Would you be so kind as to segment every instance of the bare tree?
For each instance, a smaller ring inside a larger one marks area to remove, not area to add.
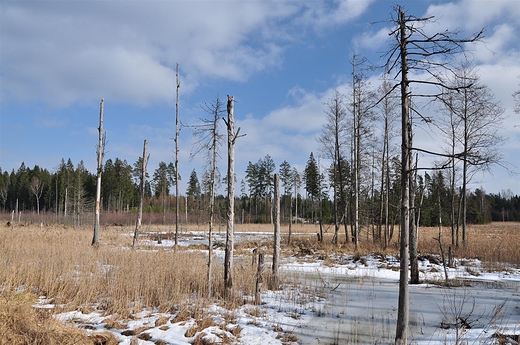
[[[344,161],[345,152],[348,148],[349,138],[349,128],[347,120],[347,114],[345,97],[336,90],[334,90],[332,98],[325,104],[326,108],[325,112],[326,118],[326,122],[318,139],[319,143],[321,144],[324,155],[332,159],[332,167],[330,172],[333,190],[333,213],[335,228],[333,243],[337,245],[340,223],[344,224],[346,233],[347,222],[346,217],[346,180],[347,176],[344,176],[345,170],[345,159]],[[345,240],[348,242],[348,235]]]
[[[454,138],[456,146],[461,150],[461,154],[455,154],[462,162],[462,189],[461,193],[462,211],[462,243],[465,247],[467,243],[466,222],[467,200],[467,186],[476,172],[484,170],[489,170],[492,165],[501,164],[503,156],[498,148],[505,140],[502,127],[504,110],[495,99],[488,87],[479,83],[479,77],[469,63],[463,63],[456,74],[452,77],[451,86],[452,90],[448,91],[448,99],[445,103],[450,113],[459,120],[458,132]]]
[[[99,137],[99,141],[97,147],[97,171],[96,194],[95,215],[94,232],[92,241],[92,245],[96,247],[99,245],[99,224],[100,220],[101,200],[101,181],[103,166],[103,160],[105,149],[106,139],[106,135],[103,131],[104,102],[104,99],[101,99],[100,106],[99,126],[98,129]]]
[[[37,213],[39,216],[40,212],[40,203],[39,203],[41,196],[43,192],[43,187],[44,187],[42,182],[39,177],[34,176],[30,184],[30,189],[31,193],[35,196],[37,204]]]
[[[141,160],[140,175],[140,182],[139,186],[140,194],[140,200],[139,204],[138,215],[136,223],[136,227],[134,233],[132,247],[134,247],[138,237],[139,232],[141,227],[143,207],[143,203],[145,191],[146,175],[146,170],[148,158],[147,155],[147,141],[145,138],[143,146],[143,155]]]
[[[235,133],[234,124],[234,97],[228,95],[227,111],[228,115],[228,119],[223,119],[227,127],[228,137],[228,160],[227,183],[227,188],[228,196],[227,200],[228,204],[227,217],[227,224],[226,241],[224,267],[224,283],[228,296],[231,296],[231,291],[233,284],[232,276],[233,270],[234,233],[234,198],[235,182],[234,163],[235,143],[238,136],[239,138],[240,126]]]
[[[427,151],[412,147],[412,126],[410,114],[411,108],[411,93],[409,87],[411,83],[417,83],[434,86],[443,89],[449,88],[441,78],[444,71],[449,70],[449,65],[442,59],[464,50],[464,43],[478,41],[482,35],[482,31],[469,38],[458,38],[458,32],[446,31],[430,35],[423,29],[423,25],[431,21],[433,17],[427,18],[406,17],[403,8],[397,8],[398,18],[394,21],[397,27],[389,34],[395,38],[396,42],[388,53],[386,65],[388,72],[396,70],[396,77],[400,75],[400,83],[395,87],[400,87],[401,93],[401,136],[402,140],[401,149],[401,218],[400,273],[398,312],[395,341],[396,345],[407,344],[409,312],[408,271],[411,200],[410,189],[413,176],[412,161],[412,150],[431,153]],[[420,72],[425,72],[429,79],[409,79],[409,73],[411,69]],[[438,93],[434,95],[424,95],[430,97],[437,97]],[[413,109],[419,114],[418,110]]]
[[[176,213],[175,234],[175,238],[174,242],[176,247],[178,244],[179,220],[179,173],[178,166],[179,144],[179,110],[178,112],[179,104],[179,90],[180,86],[179,77],[179,65],[177,62],[176,67],[176,118],[175,122],[176,126],[175,135],[175,182],[176,188],[175,186],[176,192]]]
[[[390,81],[384,79],[377,92],[382,96],[379,106],[381,114],[383,118],[383,133],[381,163],[381,178],[380,201],[379,232],[379,239],[383,238],[383,246],[385,249],[388,245],[389,239],[389,207],[390,173],[390,153],[391,149],[390,145],[394,128],[393,124],[397,117],[398,98],[394,95]],[[382,231],[383,221],[384,218],[384,231]]]
[[[201,119],[202,123],[198,125],[193,126],[194,130],[193,135],[198,137],[197,148],[193,155],[203,152],[206,154],[207,171],[209,172],[209,220],[208,243],[208,268],[207,273],[208,293],[208,297],[213,296],[212,283],[213,245],[212,239],[213,233],[215,195],[216,189],[216,182],[218,173],[217,162],[219,156],[219,148],[222,143],[223,137],[219,130],[219,120],[223,112],[221,101],[217,95],[215,102],[202,106],[204,111],[210,114],[210,118],[205,118]]]
[[[354,200],[354,206],[352,223],[353,227],[352,234],[353,241],[357,249],[359,243],[360,229],[360,199],[362,179],[362,175],[369,176],[369,172],[363,172],[363,170],[370,166],[370,163],[365,164],[366,160],[370,159],[371,145],[374,141],[373,133],[374,111],[376,96],[366,78],[358,67],[365,63],[365,59],[359,57],[354,55],[352,60],[353,74],[351,105],[353,118],[352,125],[352,129],[353,133],[351,137],[352,141],[352,164]]]

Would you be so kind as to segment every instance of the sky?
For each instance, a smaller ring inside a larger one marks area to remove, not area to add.
[[[229,94],[235,98],[235,125],[244,136],[237,139],[235,153],[238,191],[249,161],[255,163],[269,154],[277,167],[285,160],[302,172],[311,152],[319,157],[321,150],[317,139],[325,123],[325,103],[330,99],[334,90],[347,94],[352,76],[352,58],[355,53],[376,66],[392,43],[388,35],[393,26],[396,5],[402,6],[408,14],[418,17],[436,17],[429,30],[460,30],[467,36],[485,28],[483,43],[471,47],[476,70],[504,109],[503,135],[508,138],[501,148],[506,168],[496,166],[487,174],[476,174],[468,189],[483,188],[488,194],[510,189],[516,195],[520,194],[520,176],[509,172],[520,172],[520,115],[514,113],[513,93],[520,88],[520,6],[517,0],[404,1],[400,2],[378,0],[306,1],[14,1],[0,0],[0,168],[4,171],[17,170],[22,162],[29,167],[39,166],[54,172],[63,158],[77,164],[82,160],[89,172],[95,172],[100,100],[104,98],[104,128],[107,140],[105,159],[123,158],[131,165],[142,155],[143,141],[147,138],[150,157],[148,172],[151,176],[161,161],[174,162],[175,132],[176,64],[179,63],[179,116],[181,124],[179,147],[180,192],[185,193],[190,173],[194,168],[201,179],[205,157],[192,155],[196,150],[192,127],[209,115],[202,109],[218,97],[225,103]],[[442,146],[439,135],[425,126],[416,130],[415,144],[423,148],[437,150]],[[366,72],[372,86],[378,87],[381,70]],[[226,147],[223,143],[219,165],[223,177],[226,171]],[[427,162],[430,158],[420,157],[420,161]]]

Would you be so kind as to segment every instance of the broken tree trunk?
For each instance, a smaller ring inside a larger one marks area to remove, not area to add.
[[[101,99],[100,106],[100,115],[98,131],[99,133],[99,140],[97,148],[97,175],[96,194],[95,215],[94,232],[92,241],[92,245],[97,247],[99,244],[99,232],[100,212],[101,206],[100,202],[101,198],[101,179],[103,163],[104,150],[105,142],[103,130],[104,103],[104,99]]]
[[[228,99],[227,108],[228,118],[226,122],[228,133],[228,158],[227,181],[228,188],[227,189],[228,194],[227,201],[228,210],[227,211],[227,224],[226,241],[224,267],[224,283],[227,296],[231,296],[231,291],[233,283],[232,279],[233,263],[234,239],[234,190],[235,186],[234,181],[234,146],[237,135],[234,131],[234,97],[228,95]]]
[[[140,188],[140,200],[138,212],[138,216],[134,233],[133,243],[132,244],[132,248],[134,248],[136,243],[141,226],[142,221],[143,203],[145,186],[147,159],[146,150],[147,152],[147,141],[145,138],[143,148],[143,154],[141,164]]]

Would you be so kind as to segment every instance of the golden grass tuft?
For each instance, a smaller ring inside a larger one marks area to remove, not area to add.
[[[36,301],[36,297],[27,293],[16,293],[5,290],[0,293],[0,344],[11,345],[24,344],[73,345],[90,345],[94,344],[105,345],[114,345],[118,343],[114,336],[107,332],[94,333],[90,337],[83,331],[74,327],[62,323],[53,318],[51,313],[46,310],[41,310],[31,306]]]

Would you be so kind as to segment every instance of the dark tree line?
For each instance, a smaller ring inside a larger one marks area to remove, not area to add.
[[[321,221],[325,224],[334,224],[334,200],[333,196],[334,182],[333,165],[320,173],[317,161],[312,153],[301,174],[285,160],[278,169],[269,155],[247,166],[246,181],[242,181],[235,209],[237,222],[271,223],[271,217],[273,177],[276,172],[280,173],[282,186],[281,205],[281,223],[308,221],[313,222]],[[95,174],[87,171],[82,161],[75,166],[70,159],[62,161],[53,173],[36,165],[32,169],[22,163],[18,169],[10,172],[0,170],[0,209],[5,212],[38,212],[38,203],[40,212],[53,214],[57,222],[67,219],[80,223],[82,213],[93,212],[95,197]],[[102,187],[102,208],[104,212],[135,212],[139,202],[138,160],[132,167],[126,161],[116,158],[113,162],[110,158],[104,165]],[[480,224],[496,221],[520,221],[520,197],[509,190],[488,194],[481,188],[467,193],[467,223]],[[425,193],[416,193],[417,213],[420,209],[420,226],[437,226],[440,199],[443,219],[450,219],[452,201],[448,172],[425,173],[417,177],[417,190]],[[175,174],[171,164],[161,162],[154,172],[151,180],[147,179],[145,190],[145,212],[161,213],[165,210],[171,212],[174,206],[171,195]],[[190,222],[203,222],[209,197],[203,190],[195,169],[190,174],[186,194],[187,202],[181,204],[182,213],[186,214]],[[379,222],[380,189],[371,194],[366,188],[360,195],[359,210],[360,224],[375,224]],[[398,224],[399,183],[398,160],[396,156],[390,163],[389,195],[390,203],[388,218],[390,226]],[[225,219],[225,196],[216,195],[216,212],[220,219]],[[377,228],[364,226],[362,230],[374,239],[380,238]],[[347,191],[353,185],[347,177],[345,183]],[[347,211],[347,225],[352,221],[351,213]],[[460,193],[456,193],[455,203],[460,204]],[[352,208],[352,198],[348,197],[348,210]]]

